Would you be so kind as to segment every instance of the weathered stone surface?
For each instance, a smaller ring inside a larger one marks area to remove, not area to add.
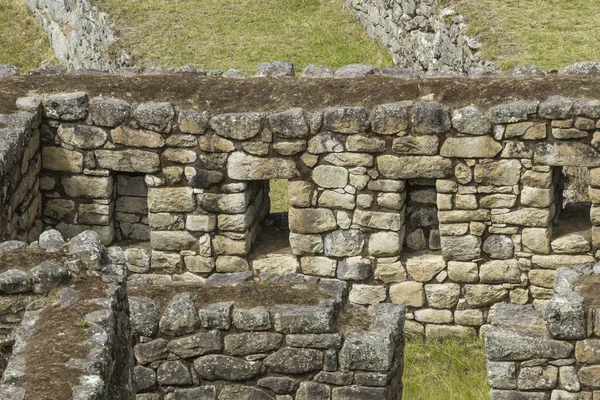
[[[297,258],[294,256],[271,254],[263,258],[255,259],[252,263],[252,268],[258,275],[263,274],[271,275],[275,274],[283,276],[298,272],[300,268]]]
[[[97,160],[98,166],[102,168],[116,171],[131,172],[153,173],[159,171],[160,161],[158,154],[152,152],[140,150],[122,150],[118,151],[108,150],[96,150],[95,155]]]
[[[306,119],[304,110],[300,108],[294,108],[280,113],[272,114],[269,117],[270,123],[273,131],[278,137],[285,138],[306,138],[309,134],[309,127]]]
[[[491,128],[490,122],[486,115],[477,107],[473,105],[470,105],[453,111],[452,116],[452,125],[458,132],[473,135],[483,135],[489,132]]]
[[[520,122],[522,123],[511,124],[506,127],[505,136],[508,139],[517,137],[523,140],[538,140],[546,138],[547,134],[546,129],[547,131],[546,124],[542,123],[526,122]]]
[[[231,325],[231,315],[233,307],[233,302],[218,302],[205,306],[198,310],[198,316],[202,327],[210,329],[219,329],[228,330]]]
[[[544,227],[548,226],[553,216],[553,208],[549,209],[529,208],[521,208],[521,209],[502,214],[496,214],[491,216],[492,223],[520,225],[528,227]]]
[[[451,160],[437,156],[407,156],[401,157],[390,155],[377,156],[377,163],[380,172],[384,177],[394,179],[434,178],[446,178],[452,176],[453,170]]]
[[[515,246],[512,240],[508,236],[500,235],[491,235],[484,241],[483,246],[483,251],[488,254],[490,258],[504,260],[512,258],[514,253]]]
[[[193,196],[193,189],[186,187],[178,188],[174,187],[168,188],[150,188],[148,194],[148,208],[150,212],[186,212],[193,211],[195,204]]]
[[[547,396],[545,392],[522,392],[514,390],[500,390],[492,389],[490,393],[490,400],[547,400]]]
[[[385,286],[370,285],[360,284],[354,284],[350,292],[349,296],[349,300],[353,303],[366,305],[375,304],[385,301],[387,296],[387,292]]]
[[[140,147],[161,148],[166,144],[161,134],[155,132],[144,130],[136,130],[125,127],[117,127],[111,131],[111,136],[114,144],[122,144],[131,147]]]
[[[255,333],[239,333],[226,335],[224,341],[224,353],[228,355],[239,356],[243,356],[251,354],[264,353],[279,349],[283,341],[283,335],[278,333],[264,332],[257,332]]]
[[[74,92],[76,93],[64,94],[56,94],[47,96],[43,102],[44,112],[44,117],[52,119],[57,119],[67,121],[74,121],[83,119],[86,117],[88,109],[88,97],[86,93],[82,92]]]
[[[346,386],[344,387],[337,387],[332,390],[332,400],[358,400],[377,399],[381,399],[385,398],[387,394],[387,390],[383,388],[368,387],[360,386]]]
[[[191,249],[197,243],[198,239],[186,231],[152,231],[150,234],[150,238],[153,249],[158,250],[166,250],[175,251]]]
[[[397,255],[401,252],[403,236],[396,232],[373,232],[369,238],[368,251],[371,256],[377,256],[384,257]]]
[[[256,157],[240,152],[234,152],[229,158],[227,164],[228,177],[239,180],[257,180],[280,179],[285,178],[289,179],[297,177],[299,174],[297,169],[293,160],[277,158],[266,158]]]
[[[378,105],[371,111],[371,126],[373,131],[379,134],[386,135],[393,135],[406,130],[408,127],[409,117],[409,113],[412,107],[412,102],[408,101],[404,101],[402,102]]]
[[[134,355],[138,363],[145,365],[155,361],[166,359],[168,354],[167,347],[167,341],[161,338],[148,342],[136,344],[133,349]]]
[[[33,288],[32,280],[25,271],[20,270],[16,269],[10,269],[0,274],[0,291],[6,294],[15,294],[28,292],[32,290]]]
[[[578,374],[579,380],[582,384],[588,387],[595,389],[600,389],[600,366],[596,365],[590,366],[582,366],[579,370]]]
[[[288,215],[289,221],[289,227],[292,232],[306,234],[326,232],[334,229],[338,226],[334,215],[332,211],[328,209],[305,209],[291,208]]]
[[[335,153],[344,152],[344,147],[341,141],[336,138],[332,133],[328,132],[322,132],[312,137],[308,142],[308,152],[312,154]]]
[[[451,124],[449,113],[449,110],[438,103],[434,102],[418,102],[414,104],[412,116],[412,124],[414,132],[422,134],[437,134],[446,132],[450,130]]]
[[[285,347],[270,355],[264,359],[264,365],[268,367],[269,370],[275,373],[288,374],[301,374],[321,369],[323,365],[323,354],[320,350],[299,348]]]
[[[354,152],[379,153],[385,151],[386,145],[385,140],[377,138],[364,136],[355,134],[350,136],[346,140],[346,147],[347,151]]]
[[[77,173],[81,173],[83,169],[83,155],[78,152],[56,147],[44,147],[42,150],[42,164],[43,168],[58,171]]]
[[[246,140],[255,136],[261,132],[264,126],[266,118],[264,114],[260,113],[232,113],[230,114],[223,114],[215,116],[210,119],[210,126],[218,135],[223,137],[238,140]]]
[[[425,292],[428,304],[429,307],[436,308],[455,308],[458,301],[460,293],[460,285],[453,283],[446,284],[429,284],[425,285]]]
[[[441,239],[442,251],[444,259],[448,261],[470,261],[479,258],[481,255],[481,238],[477,236],[469,235],[463,236],[442,236]]]
[[[54,261],[44,261],[29,271],[32,277],[33,285],[33,292],[40,294],[46,294],[57,287],[66,283],[71,278],[71,274],[68,269],[63,266],[62,263]]]
[[[550,254],[550,245],[551,229],[547,228],[524,228],[522,232],[522,245],[524,249],[530,251],[534,253],[543,254]]]
[[[584,253],[590,251],[590,243],[583,235],[579,234],[571,234],[569,235],[563,236],[556,239],[551,242],[551,246],[554,253],[565,254]]]
[[[587,255],[550,255],[546,256],[542,255],[534,255],[532,258],[532,263],[534,267],[546,269],[553,269],[555,270],[561,267],[573,267],[578,265],[591,264],[595,263],[594,257]]]
[[[334,78],[335,71],[329,68],[324,67],[312,64],[309,64],[304,70],[302,74],[302,78]]]
[[[354,214],[353,223],[365,227],[377,229],[383,229],[387,230],[398,231],[402,229],[404,221],[403,219],[403,215],[399,213],[391,213],[361,210],[356,210]]]
[[[113,187],[113,182],[112,178],[96,177],[81,175],[63,176],[62,183],[67,195],[74,198],[108,198],[112,195]]]
[[[348,183],[348,178],[349,174],[347,169],[342,167],[330,166],[323,165],[325,166],[319,166],[314,169],[312,173],[312,179],[315,183],[321,187],[326,188],[344,188]]]
[[[418,282],[408,281],[391,285],[389,291],[390,299],[392,303],[403,304],[414,307],[422,307],[424,304],[424,291],[423,284]]]
[[[497,124],[518,122],[527,120],[528,115],[536,113],[539,102],[535,101],[522,100],[492,107],[491,110],[491,114],[492,122]]]
[[[246,361],[239,358],[222,355],[207,355],[198,358],[194,361],[193,366],[196,372],[202,379],[213,380],[241,381],[251,379],[263,373],[265,368],[262,363],[258,361]]]
[[[277,332],[298,334],[303,333],[327,333],[331,331],[333,322],[333,310],[330,308],[311,306],[278,305],[274,307],[272,316],[274,327]]]
[[[383,331],[378,331],[374,332],[354,332],[348,333],[339,354],[339,361],[341,369],[350,370],[377,371],[385,372],[391,368],[394,355],[394,346],[390,333]]]
[[[284,394],[291,393],[297,389],[300,383],[295,379],[290,378],[286,377],[266,377],[258,380],[258,385],[262,387],[268,388],[277,394]]]
[[[501,285],[485,285],[466,285],[464,297],[468,304],[472,307],[479,307],[488,306],[502,301],[508,294],[508,290]]]
[[[331,259],[327,257],[301,257],[301,268],[303,273],[307,275],[312,275],[328,277],[334,277],[336,274],[336,270],[337,262],[335,259]]]
[[[518,376],[517,385],[520,390],[535,390],[552,389],[555,387],[558,380],[558,368],[554,366],[535,366],[533,367],[522,367]]]
[[[276,77],[295,76],[293,64],[289,62],[279,61],[274,62],[265,62],[258,65],[256,76],[259,77]]]
[[[392,146],[392,151],[395,153],[405,155],[436,155],[439,147],[439,138],[436,136],[403,136],[405,137],[394,138]]]
[[[516,389],[517,385],[516,376],[516,363],[512,362],[503,362],[487,361],[487,370],[488,382],[490,386],[496,389]]]
[[[150,337],[154,336],[158,329],[158,309],[155,303],[151,299],[135,297],[129,297],[130,322],[132,335],[138,335]]]
[[[480,267],[480,281],[483,283],[521,283],[521,274],[517,260],[513,259],[508,260],[496,260],[483,263]]]
[[[151,102],[147,103],[143,103],[138,106],[134,112],[134,116],[135,118],[143,128],[162,133],[169,133],[172,127],[175,114],[172,106],[170,103],[162,102]]]
[[[190,372],[187,366],[181,361],[177,360],[178,361],[166,361],[161,364],[157,370],[157,380],[159,384],[164,385],[188,385],[192,384],[192,377]]]
[[[330,398],[331,389],[326,385],[314,382],[302,382],[299,387],[296,393],[296,400],[329,400]]]
[[[448,275],[451,280],[457,282],[466,283],[470,283],[477,282],[478,278],[478,268],[476,263],[470,262],[465,262],[450,261],[448,264]]]
[[[367,110],[363,107],[335,107],[326,109],[324,113],[324,118],[323,122],[324,126],[324,130],[340,133],[348,134],[365,132],[369,124],[367,117]]]
[[[546,100],[540,103],[538,111],[539,116],[543,118],[563,120],[572,117],[573,107],[573,101],[565,97],[561,96],[551,96]]]
[[[600,361],[600,340],[596,339],[587,339],[583,340],[577,341],[576,346],[575,355],[578,362],[585,364],[598,364]]]
[[[524,360],[540,358],[558,359],[569,357],[573,351],[573,345],[567,342],[555,340],[538,335],[534,336],[521,332],[515,332],[510,330],[498,328],[494,328],[489,331],[486,338],[486,346],[488,358],[494,361],[503,361]]]
[[[494,185],[503,186],[515,185],[519,182],[521,167],[521,163],[516,160],[504,160],[490,163],[480,163],[475,166],[474,173],[475,181],[480,184],[487,185]]]
[[[576,142],[550,142],[548,143],[536,143],[534,150],[534,162],[539,165],[560,166],[589,167],[596,167],[600,166],[600,155],[591,147],[584,143]]]
[[[184,133],[201,134],[205,132],[208,125],[208,119],[206,115],[198,113],[194,111],[188,110],[179,110],[178,115],[178,122],[179,130]]]
[[[420,282],[427,282],[440,272],[445,269],[446,263],[443,258],[443,257],[436,255],[423,254],[418,256],[408,258],[406,261],[406,267],[407,271],[414,280]]]
[[[363,77],[375,74],[379,71],[376,67],[368,65],[362,64],[350,64],[341,67],[335,72],[334,77],[337,78],[354,78]]]
[[[582,296],[575,292],[560,294],[556,294],[550,299],[542,310],[542,315],[548,329],[554,338],[559,339],[582,339],[586,337],[586,328],[584,300]]]
[[[489,136],[481,136],[479,137],[452,137],[445,140],[440,150],[440,155],[444,157],[467,158],[494,158],[502,149],[502,145]]]
[[[324,235],[324,252],[326,256],[343,257],[357,256],[361,253],[365,243],[364,235],[359,229],[350,229],[348,230],[337,230]]]
[[[248,208],[250,202],[249,193],[245,192],[240,193],[226,193],[220,194],[206,193],[202,193],[197,196],[198,202],[199,204],[204,210],[217,213],[238,214],[248,212],[249,214],[253,213]],[[221,217],[221,223],[226,222],[222,220],[225,217]],[[232,217],[226,217],[229,218],[234,218]]]
[[[159,328],[160,332],[167,335],[178,336],[185,334],[192,333],[199,326],[200,322],[194,303],[194,296],[190,293],[181,293],[174,296],[165,309],[159,323]]]
[[[140,392],[144,390],[152,388],[156,383],[156,374],[153,369],[144,367],[140,365],[136,365],[133,370],[134,375],[133,379],[135,383],[135,388],[136,392]]]
[[[369,154],[359,153],[333,153],[325,156],[325,161],[333,165],[340,167],[369,167],[373,165],[373,156]]]
[[[553,188],[547,189],[536,188],[532,187],[524,186],[521,191],[521,204],[525,206],[541,208],[549,207],[553,203],[554,199],[554,195]]]
[[[271,325],[269,312],[266,308],[260,307],[249,309],[243,309],[235,308],[232,315],[232,319],[233,323],[237,329],[251,331],[258,331],[270,329]]]

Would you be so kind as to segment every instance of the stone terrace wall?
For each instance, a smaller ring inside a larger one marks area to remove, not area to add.
[[[467,27],[462,17],[449,7],[444,8],[440,0],[346,0],[347,5],[364,25],[368,34],[387,48],[397,66],[428,72],[450,71],[464,73],[471,73],[490,68],[491,64],[481,59],[478,51],[481,45],[473,39],[466,36]]]
[[[38,175],[41,169],[40,140],[39,126],[41,114],[41,108],[32,110],[25,104],[21,104],[22,109],[34,112],[32,113],[24,111],[13,115],[0,115],[0,241],[15,239],[31,241],[35,240],[41,231],[41,211],[42,199],[39,189]]]
[[[136,343],[134,350],[137,363],[134,370],[138,399],[146,400],[163,398],[167,400],[198,398],[210,400],[247,398],[268,400],[277,398],[302,400],[355,399],[402,399],[402,390],[404,305],[374,304],[365,318],[371,318],[369,330],[352,331],[337,320],[345,288],[337,282],[323,282],[338,298],[324,300],[318,305],[301,305],[281,304],[270,307],[249,307],[231,302],[196,305],[197,292],[201,287],[178,285],[177,294],[170,296],[158,295],[164,305],[158,306],[154,300],[144,297],[131,297],[132,328]],[[132,286],[133,290],[145,289],[150,293],[177,286],[150,285],[145,287]]]
[[[114,222],[137,224],[140,231],[148,228],[152,253],[128,251],[130,271],[165,279],[203,279],[212,274],[253,272],[256,277],[297,273],[345,280],[351,283],[349,301],[365,305],[388,301],[409,305],[407,329],[432,336],[470,336],[487,323],[489,306],[505,301],[520,304],[550,297],[554,271],[559,266],[593,262],[592,247],[598,247],[597,228],[588,227],[587,234],[553,238],[552,222],[560,208],[560,168],[566,166],[589,167],[593,178],[600,164],[595,131],[600,113],[598,100],[573,100],[557,96],[541,101],[521,101],[493,106],[488,112],[472,105],[452,110],[435,102],[404,102],[378,105],[370,111],[362,107],[332,107],[320,112],[295,109],[282,112],[208,115],[174,107],[168,103],[130,104],[122,100],[99,97],[90,100],[85,93],[51,95],[44,98],[43,163],[44,221],[69,237],[84,229],[95,229],[107,244],[117,235]],[[248,260],[262,216],[265,181],[276,178],[290,179],[290,254]],[[418,223],[429,229],[429,248],[442,251],[403,252],[407,227]],[[134,197],[113,190],[120,174],[148,186],[146,228],[143,189]],[[405,223],[407,188],[411,199],[430,205],[410,214],[411,224]],[[597,207],[592,207],[590,222],[596,223]],[[421,184],[431,189],[411,190]],[[599,201],[591,189],[592,202]]]
[[[7,364],[1,366],[0,398],[14,400],[45,398],[88,400],[128,400],[134,398],[133,379],[133,358],[126,287],[124,276],[124,255],[120,248],[104,248],[97,233],[90,231],[81,233],[66,244],[58,230],[47,230],[40,235],[39,241],[29,246],[25,242],[9,241],[0,244],[0,262],[3,270],[0,274],[0,301],[3,305],[2,326],[2,345],[4,350],[13,348]],[[43,260],[45,253],[47,259],[26,267],[33,259]],[[50,344],[51,348],[45,347],[42,342]],[[63,352],[74,357],[65,358]],[[95,281],[91,286],[87,281]]]
[[[77,69],[93,69],[105,71],[114,71],[117,66],[117,60],[111,60],[108,49],[115,40],[107,15],[100,11],[86,0],[25,0],[28,7],[40,22],[50,41],[56,57],[62,65],[70,70]]]
[[[486,340],[488,382],[492,388],[490,400],[590,400],[598,398],[600,386],[600,360],[598,356],[600,349],[600,321],[597,306],[588,306],[597,302],[587,296],[596,297],[597,288],[588,292],[586,297],[578,292],[588,278],[591,285],[598,285],[598,269],[588,265],[571,269],[565,268],[558,269],[555,281],[553,297],[543,306],[534,309],[532,306],[502,305],[495,314],[492,327],[489,331]]]

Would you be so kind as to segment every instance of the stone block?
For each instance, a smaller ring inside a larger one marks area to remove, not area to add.
[[[386,372],[391,368],[394,355],[394,343],[389,332],[380,331],[374,332],[351,332],[347,334],[339,356],[340,367],[345,370],[356,370]]]
[[[491,130],[491,122],[481,109],[473,105],[469,105],[460,109],[454,110],[452,114],[452,125],[458,132],[473,135],[484,135]]]
[[[365,243],[363,232],[357,229],[350,229],[348,230],[338,230],[325,234],[323,239],[324,245],[324,252],[326,256],[341,257],[348,257],[360,255]]]
[[[283,335],[279,333],[265,332],[255,332],[251,333],[238,333],[226,335],[224,339],[224,354],[235,356],[244,356],[252,354],[265,353],[279,349],[283,342]]]
[[[113,196],[113,181],[112,177],[95,177],[83,175],[64,176],[62,179],[63,188],[68,196],[74,198],[90,198],[105,199]]]
[[[444,260],[451,261],[469,261],[477,259],[481,256],[481,238],[473,235],[466,235],[464,236],[442,236],[441,239],[442,251]]]
[[[466,285],[464,296],[470,307],[480,307],[489,306],[503,301],[508,295],[508,290],[501,285],[488,285],[483,284],[479,285]]]
[[[440,155],[444,157],[461,158],[494,158],[502,149],[502,145],[489,136],[480,136],[478,137],[452,137],[445,140],[440,149]]]
[[[307,275],[312,275],[328,277],[335,277],[336,273],[337,262],[335,259],[331,259],[327,257],[312,257],[301,257],[300,261],[301,267],[302,272]]]
[[[271,328],[270,316],[268,310],[262,306],[249,309],[244,309],[234,308],[232,316],[233,325],[239,330],[254,331],[258,331],[267,330]]]
[[[334,215],[332,211],[328,209],[305,209],[291,208],[288,213],[289,223],[289,227],[292,232],[306,234],[326,232],[334,229],[338,226]]]
[[[425,284],[425,292],[428,306],[434,308],[452,308],[456,307],[460,294],[460,285],[453,283],[449,283],[445,284]]]
[[[322,369],[323,365],[323,353],[319,350],[302,348],[284,347],[264,359],[264,365],[268,367],[271,372],[283,374],[302,374]]]
[[[408,127],[409,117],[409,113],[412,107],[412,102],[408,101],[404,101],[402,102],[392,103],[379,105],[374,108],[371,113],[371,126],[373,131],[379,134],[386,135],[393,135],[405,131]]]
[[[243,381],[255,378],[264,372],[264,365],[259,361],[246,361],[239,358],[223,355],[206,355],[196,359],[193,364],[194,369],[201,379],[212,380]]]
[[[455,282],[464,283],[474,283],[478,281],[479,276],[479,272],[478,268],[477,263],[471,262],[467,262],[449,261],[448,264],[448,275],[451,280]]]
[[[251,156],[243,152],[238,151],[231,154],[228,159],[227,164],[227,174],[229,178],[243,181],[254,180],[286,179],[290,179],[298,177],[299,173],[293,160],[282,158],[267,158]]]
[[[424,304],[424,289],[422,283],[409,281],[393,284],[391,285],[389,291],[391,303],[402,304],[413,307],[422,307]]]
[[[451,160],[438,156],[406,156],[382,155],[377,157],[377,164],[380,172],[385,178],[396,179],[433,178],[447,178],[453,176],[453,169]]]
[[[170,103],[162,102],[150,102],[146,103],[143,103],[138,106],[134,112],[134,117],[143,128],[154,131],[164,133],[169,133],[172,127],[175,115],[173,107]]]
[[[83,169],[83,157],[82,153],[57,147],[44,147],[42,150],[42,164],[43,168],[55,171],[77,173],[81,173]]]
[[[374,304],[382,302],[387,298],[387,291],[385,286],[370,285],[360,284],[354,284],[350,292],[349,297],[349,301],[353,303],[366,305],[370,304]]]
[[[101,168],[117,171],[129,172],[152,173],[159,171],[160,167],[160,160],[158,154],[149,151],[139,150],[95,150],[95,154],[98,165]]]
[[[333,324],[333,310],[327,307],[307,306],[283,305],[278,305],[274,307],[272,315],[275,331],[290,334],[313,333],[317,334],[330,332]]]
[[[86,93],[82,92],[74,92],[76,93],[62,94],[56,94],[47,96],[43,101],[44,115],[47,118],[68,121],[73,121],[85,119],[88,109],[88,97]]]
[[[480,184],[487,185],[508,186],[517,184],[520,178],[521,164],[519,160],[502,160],[500,161],[477,164],[474,169],[474,177],[476,182]]]
[[[446,268],[446,263],[443,258],[443,257],[435,255],[424,254],[416,257],[411,257],[406,260],[406,268],[408,273],[415,281],[422,282],[427,282],[429,281],[440,272]]]
[[[369,124],[367,116],[367,110],[363,107],[335,107],[326,109],[324,113],[323,126],[324,130],[334,132],[347,134],[362,133],[368,128]]]

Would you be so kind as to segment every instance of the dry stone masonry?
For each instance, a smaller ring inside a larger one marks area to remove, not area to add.
[[[558,268],[554,284],[554,295],[542,306],[502,304],[497,310],[486,338],[488,381],[492,388],[490,400],[534,399],[539,400],[592,400],[600,395],[600,370],[598,354],[600,350],[597,290],[599,269],[589,264],[570,268]]]

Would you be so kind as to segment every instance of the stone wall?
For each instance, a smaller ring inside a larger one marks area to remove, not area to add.
[[[41,232],[41,211],[42,199],[39,189],[38,175],[41,169],[40,138],[39,128],[41,113],[41,108],[32,110],[25,104],[20,104],[25,111],[9,115],[0,115],[0,241],[15,239],[30,241],[34,241]]]
[[[437,102],[409,101],[379,105],[370,110],[360,107],[333,107],[317,112],[297,108],[273,113],[256,112],[209,115],[179,108],[163,102],[132,104],[119,99],[97,97],[89,100],[85,93],[48,95],[44,100],[42,189],[44,194],[44,223],[55,227],[68,237],[88,228],[98,232],[106,244],[115,240],[115,220],[122,231],[125,216],[134,229],[150,236],[150,247],[126,249],[128,267],[133,279],[141,273],[160,280],[198,280],[229,273],[249,273],[261,279],[298,273],[350,282],[350,302],[365,305],[387,302],[409,305],[407,330],[433,337],[474,335],[489,321],[489,307],[501,302],[520,304],[550,298],[555,268],[594,261],[593,248],[597,248],[596,207],[584,210],[583,227],[577,232],[552,228],[556,218],[559,228],[570,221],[559,219],[561,167],[589,167],[593,185],[600,162],[595,131],[600,114],[597,100],[574,100],[556,95],[541,101],[518,101],[482,109],[473,105],[451,110]],[[268,208],[265,197],[268,179],[289,178],[289,253],[252,256],[253,246]],[[138,195],[120,197],[118,182],[128,179],[127,190]],[[146,220],[142,176],[148,188]],[[594,205],[599,202],[592,186],[589,193]]]
[[[417,72],[448,72],[471,73],[491,68],[491,64],[481,59],[479,52],[481,44],[466,35],[467,27],[463,21],[463,17],[450,7],[444,7],[444,3],[438,0],[346,0],[347,6],[354,12],[365,27],[369,36],[376,39],[387,48],[397,66],[413,69]]]
[[[126,287],[123,251],[118,248],[104,249],[97,233],[90,231],[81,233],[66,244],[58,230],[47,230],[40,235],[39,240],[28,246],[25,242],[7,241],[0,244],[0,300],[3,304],[2,347],[11,353],[7,365],[0,365],[0,398],[14,400],[41,398],[92,400],[133,399],[133,359]]]
[[[558,268],[554,284],[554,293],[551,299],[535,308],[530,305],[501,305],[496,312],[486,339],[488,381],[491,387],[490,400],[534,399],[539,400],[570,400],[574,399],[591,400],[598,397],[600,386],[600,360],[597,355],[600,350],[600,322],[596,297],[599,269],[590,265],[584,265],[573,268]]]
[[[79,69],[93,69],[105,71],[114,71],[118,65],[118,61],[111,58],[110,47],[115,40],[109,19],[105,13],[101,12],[86,0],[25,0],[28,7],[41,24],[49,39],[57,59],[62,65],[70,70]]]
[[[317,284],[311,282],[294,286],[293,296],[299,304],[280,304],[276,298],[274,304],[265,298],[270,291],[277,293],[284,287],[279,284],[269,286],[263,283],[242,284],[242,296],[233,301],[211,303],[204,293],[208,286],[135,284],[131,286],[131,324],[136,343],[134,349],[137,364],[134,370],[138,400],[199,398],[208,400],[241,398],[314,400],[343,399],[401,399],[402,386],[404,305],[376,304],[360,315],[360,328],[352,318],[341,318],[341,301],[346,297],[345,286],[341,282],[323,281]],[[321,291],[325,298],[314,304],[303,304]],[[235,292],[230,286],[212,289]],[[154,297],[137,297],[146,293]]]

